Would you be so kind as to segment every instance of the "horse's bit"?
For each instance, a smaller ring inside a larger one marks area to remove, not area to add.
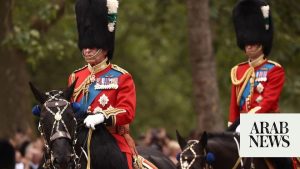
[[[48,143],[44,133],[43,128],[40,122],[39,123],[38,129],[45,141],[46,152],[48,156],[48,159],[45,155],[45,163],[43,167],[46,168],[55,167],[53,164],[54,160],[53,153],[50,149],[50,143],[59,138],[66,138],[72,140],[73,140],[72,145],[72,152],[71,157],[74,162],[75,166],[76,169],[81,167],[80,166],[77,161],[79,159],[77,155],[76,156],[75,147],[74,149],[77,140],[75,139],[74,139],[76,135],[76,130],[77,122],[75,118],[73,119],[76,125],[75,126],[74,132],[73,139],[72,139],[69,131],[63,119],[62,120],[62,116],[65,111],[70,104],[67,100],[59,98],[57,97],[60,96],[63,92],[61,91],[57,91],[57,93],[52,95],[50,92],[46,92],[46,94],[49,98],[48,99],[44,104],[44,106],[49,113],[52,114],[55,120],[52,126],[50,137],[50,142]],[[49,107],[56,107],[57,108],[56,112],[52,111]],[[59,130],[59,127],[61,123],[65,131]],[[58,106],[64,106],[62,109]],[[54,102],[54,106],[53,106],[53,102]],[[52,90],[51,93],[53,92]]]
[[[188,147],[183,150],[180,156],[180,160],[179,161],[182,169],[190,169],[191,167],[194,163],[197,158],[202,158],[206,156],[206,151],[204,148],[203,156],[201,155],[197,155],[196,151],[194,150],[194,146],[197,144],[199,144],[199,141],[197,140],[189,140],[188,143],[189,143]],[[190,163],[187,161],[188,157],[183,157],[182,154],[190,150],[192,153],[192,161]],[[204,169],[210,169],[213,167],[210,165],[205,162]]]

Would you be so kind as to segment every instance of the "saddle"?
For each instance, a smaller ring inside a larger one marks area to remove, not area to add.
[[[110,127],[107,127],[107,128],[111,134],[118,134],[124,137],[126,141],[130,148],[133,155],[133,168],[136,169],[158,169],[155,165],[146,159],[139,155],[138,154],[135,144],[134,140],[130,135],[130,131],[129,124],[126,125]]]

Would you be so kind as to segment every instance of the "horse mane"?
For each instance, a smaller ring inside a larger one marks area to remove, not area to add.
[[[239,142],[239,133],[234,132],[230,132],[226,131],[224,132],[215,132],[207,133],[207,136],[208,140],[213,140],[222,142],[226,142],[228,141],[233,142],[233,139],[234,137],[238,139]]]
[[[215,132],[207,133],[208,138],[217,138],[215,137],[220,138],[218,137],[227,138],[232,138],[234,136],[239,136],[239,134],[235,132],[232,132],[226,131],[224,132]]]

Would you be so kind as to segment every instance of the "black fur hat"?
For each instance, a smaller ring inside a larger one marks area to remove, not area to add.
[[[263,47],[263,52],[265,56],[268,56],[270,52],[272,47],[273,35],[273,26],[270,8],[267,2],[263,0],[239,0],[233,10],[233,19],[236,35],[238,47],[245,51],[245,46],[249,44],[249,45],[254,44],[261,44]]]
[[[114,50],[115,32],[115,28],[117,12],[116,11],[118,7],[118,0],[77,0],[75,7],[77,25],[78,35],[79,40],[78,41],[78,46],[81,52],[83,48],[96,48],[101,49],[108,50],[108,59],[112,59]]]

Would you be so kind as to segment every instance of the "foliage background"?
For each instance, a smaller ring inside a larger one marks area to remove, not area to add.
[[[113,62],[126,69],[134,76],[137,92],[137,107],[136,118],[132,130],[135,136],[146,131],[149,127],[165,127],[173,135],[177,128],[186,135],[194,128],[196,123],[192,91],[192,81],[188,47],[187,19],[186,2],[182,0],[155,0],[145,1],[127,0],[120,3],[116,40],[116,47]],[[11,45],[25,53],[26,61],[31,78],[41,88],[46,90],[60,88],[66,86],[69,73],[85,64],[77,47],[77,33],[73,6],[75,1],[66,0],[64,15],[45,32],[39,31],[30,27],[30,22],[37,17],[47,22],[56,17],[57,5],[53,5],[48,1],[24,0],[15,2],[13,12],[14,34],[8,34],[6,40],[2,43]],[[275,36],[273,49],[270,58],[282,64],[286,71],[286,81],[281,98],[281,112],[300,112],[299,98],[300,92],[300,58],[299,54],[300,46],[300,22],[299,5],[296,0],[278,0],[270,2],[275,26]],[[214,53],[217,59],[218,83],[220,94],[220,104],[224,117],[224,121],[227,121],[230,93],[230,69],[239,62],[245,61],[244,54],[237,48],[231,17],[231,12],[236,0],[228,0],[226,1],[210,1]],[[35,102],[32,97],[32,105]]]

